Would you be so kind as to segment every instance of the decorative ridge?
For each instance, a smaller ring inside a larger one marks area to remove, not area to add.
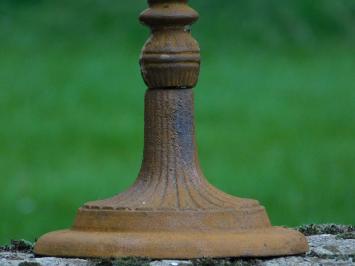
[[[142,212],[157,212],[155,213],[171,211],[174,212],[192,212],[190,213],[197,212],[241,212],[246,211],[250,213],[261,211],[265,209],[262,205],[246,206],[242,206],[242,207],[238,209],[234,208],[220,208],[220,207],[205,209],[196,209],[190,208],[190,209],[168,208],[144,208],[123,207],[105,206],[95,205],[92,203],[86,203],[85,205],[79,208],[79,210],[90,210],[105,211],[109,212],[109,211]]]

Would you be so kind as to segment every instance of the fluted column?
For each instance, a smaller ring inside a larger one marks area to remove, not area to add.
[[[216,189],[207,182],[200,168],[198,159],[194,127],[194,110],[193,87],[197,84],[200,66],[200,50],[197,42],[192,36],[188,26],[198,19],[198,14],[183,0],[166,1],[160,0],[149,0],[150,7],[140,15],[140,20],[151,28],[151,35],[142,50],[140,61],[142,76],[148,88],[145,98],[145,122],[144,155],[140,173],[133,187],[126,192],[107,200],[86,203],[84,208],[91,209],[144,210],[208,210],[215,209],[219,210],[258,207],[258,202],[253,200],[241,199],[228,195]]]

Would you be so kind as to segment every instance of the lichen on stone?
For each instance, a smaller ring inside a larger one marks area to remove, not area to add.
[[[338,234],[336,237],[336,239],[355,239],[355,231],[351,232],[349,232]]]
[[[92,260],[93,264],[99,266],[148,266],[151,261],[151,260],[147,258],[131,257],[125,257],[117,259],[116,259]]]
[[[308,224],[310,225],[305,225],[295,228],[302,233],[307,236],[325,234],[337,235],[340,234],[355,232],[355,226],[353,225],[347,225],[327,224]]]
[[[192,260],[192,265],[195,266],[212,266],[216,265],[227,266],[250,266],[259,265],[262,261],[258,259],[246,258],[215,258],[217,259],[209,258],[201,258],[203,259],[198,259]]]
[[[11,241],[10,245],[0,246],[0,251],[15,251],[28,253],[32,253],[33,251],[34,243],[31,242],[23,239],[19,240],[11,240]]]

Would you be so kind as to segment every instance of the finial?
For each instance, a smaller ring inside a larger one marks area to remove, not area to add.
[[[200,49],[198,43],[191,35],[189,26],[198,19],[198,13],[187,5],[188,0],[148,0],[149,8],[140,15],[140,21],[151,28],[151,36],[146,43],[142,51],[140,61],[142,76],[149,89],[166,88],[191,88],[196,85],[198,78],[200,66]]]

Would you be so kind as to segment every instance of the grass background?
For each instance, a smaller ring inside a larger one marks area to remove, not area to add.
[[[193,28],[193,34],[201,44],[203,61],[199,85],[195,88],[196,106],[197,138],[202,166],[210,182],[231,194],[258,199],[265,205],[273,223],[291,226],[307,223],[355,223],[355,11],[355,2],[351,0],[272,0],[268,1],[252,0],[191,0],[191,5],[200,12],[201,19]],[[34,239],[47,231],[70,227],[77,208],[86,201],[108,197],[127,188],[133,183],[140,165],[143,141],[143,98],[145,86],[140,76],[138,62],[139,52],[149,32],[137,22],[137,16],[146,6],[145,1],[83,0],[78,1],[60,0],[0,0],[0,243],[7,243],[11,239],[21,238]]]

